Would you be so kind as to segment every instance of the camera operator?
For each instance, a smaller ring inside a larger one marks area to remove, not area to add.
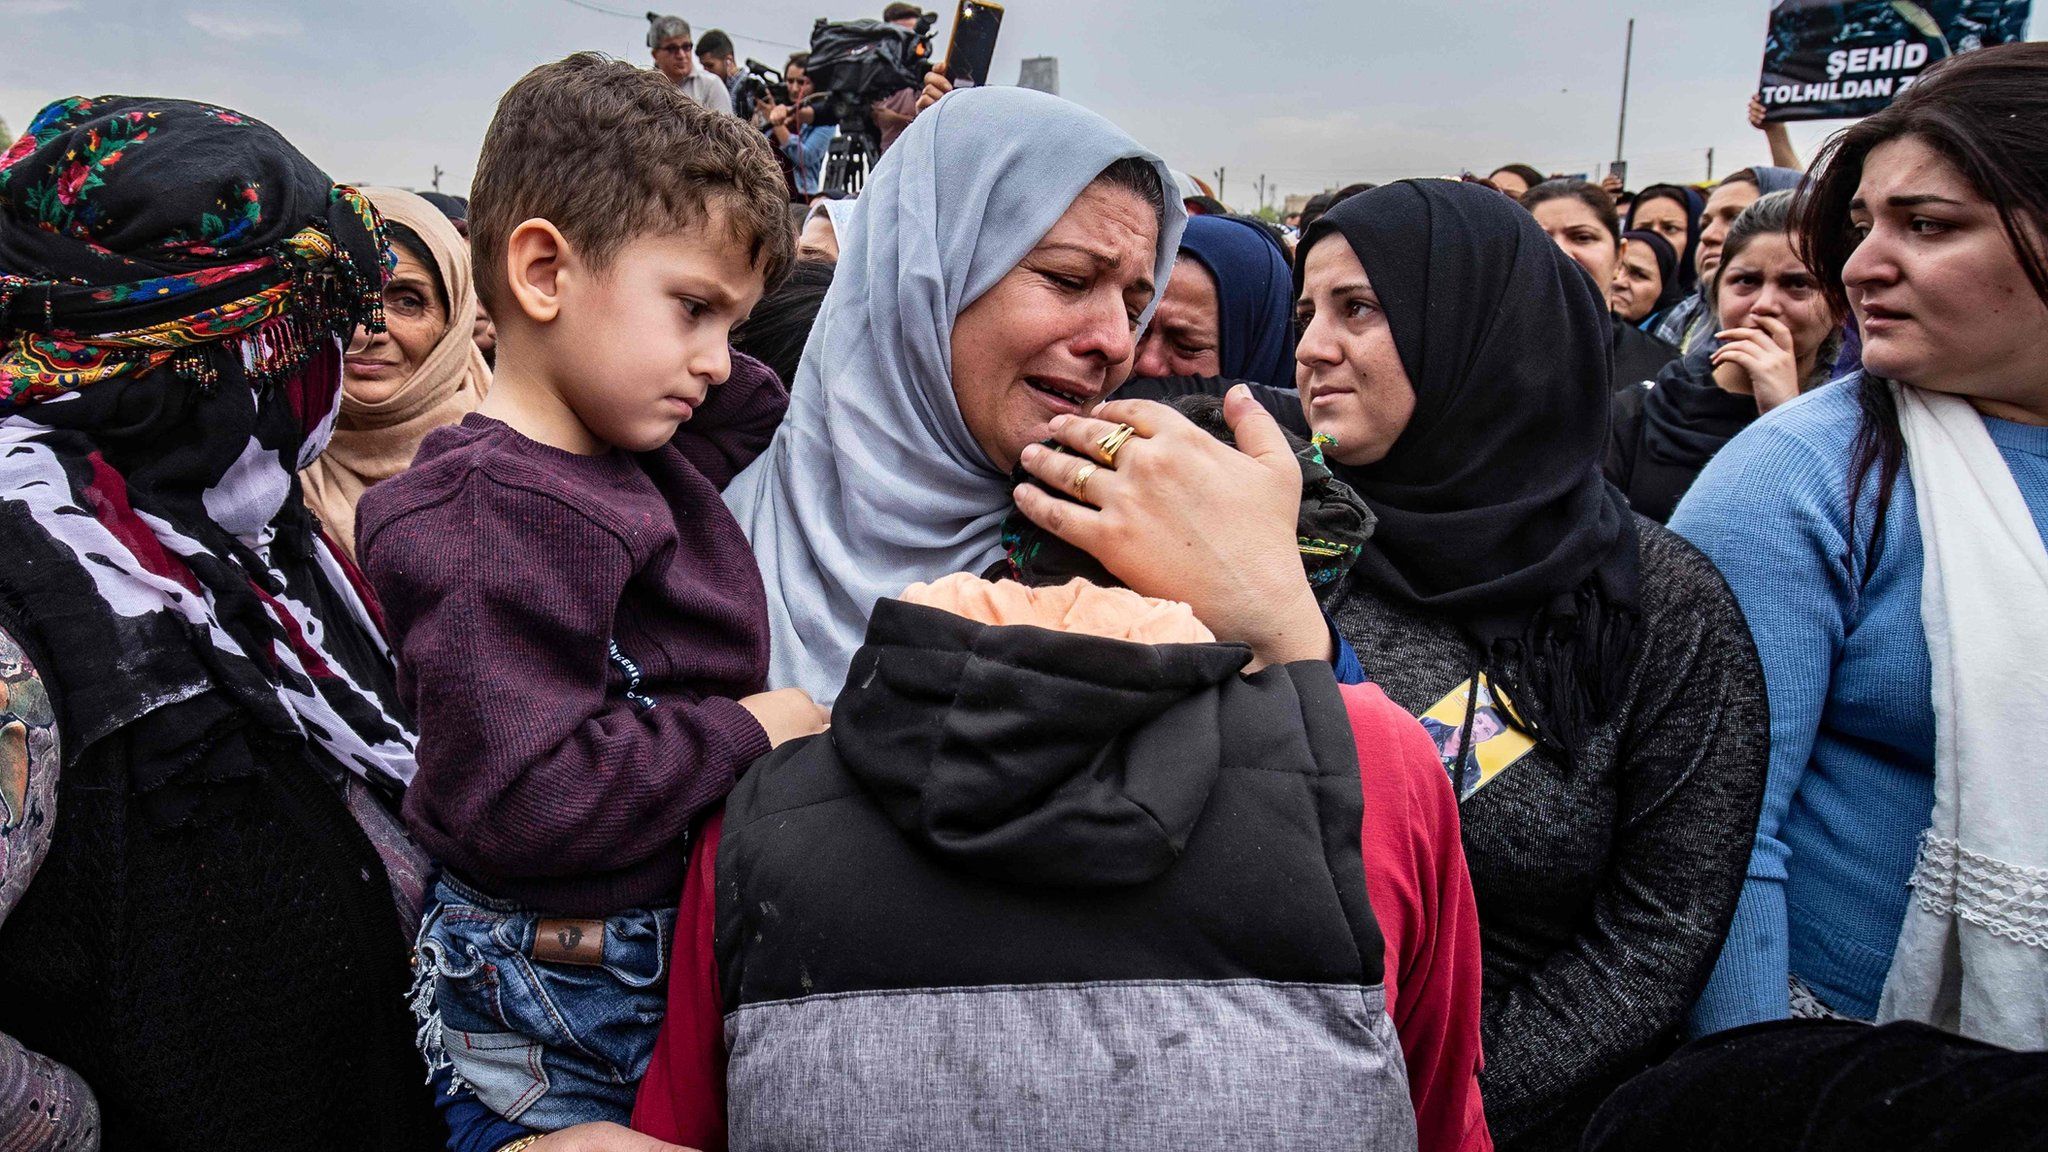
[[[731,83],[731,93],[736,116],[752,121],[756,127],[766,128],[765,118],[761,113],[763,105],[770,103],[791,103],[787,87],[780,72],[752,58],[748,58],[736,71]]]
[[[816,105],[812,100],[813,86],[806,73],[809,53],[799,52],[791,55],[783,71],[783,80],[789,91],[791,104],[775,103],[772,98],[763,99],[758,106],[776,148],[791,161],[797,193],[806,200],[822,192],[822,176],[831,141],[838,131],[837,125],[816,124]]]
[[[916,116],[919,91],[914,87],[905,87],[871,104],[871,110],[878,134],[880,151],[884,154]],[[884,22],[915,31],[923,13],[916,5],[895,0],[884,9],[882,16]]]
[[[729,35],[721,30],[713,29],[704,34],[695,47],[700,69],[725,83],[734,114],[745,118],[749,113],[739,107],[738,88],[744,74],[736,58],[735,47]]]
[[[725,85],[719,78],[697,70],[693,52],[694,46],[690,25],[679,16],[651,14],[647,42],[653,56],[654,67],[678,87],[687,97],[708,108],[729,114],[733,112],[731,100]]]

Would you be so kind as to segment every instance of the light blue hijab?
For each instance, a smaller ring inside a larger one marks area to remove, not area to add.
[[[1103,169],[1128,156],[1150,160],[1168,192],[1153,281],[1163,292],[1186,220],[1166,164],[1105,119],[1057,97],[1015,87],[955,90],[915,119],[874,170],[850,217],[838,217],[840,261],[801,358],[788,414],[767,451],[733,481],[724,497],[753,545],[764,581],[771,626],[771,687],[801,687],[823,704],[836,698],[876,601],[955,571],[980,572],[1000,554],[999,525],[1012,504],[1011,484],[973,440],[951,387],[951,332],[960,313],[1020,263]],[[1157,292],[1140,320],[1149,323]]]

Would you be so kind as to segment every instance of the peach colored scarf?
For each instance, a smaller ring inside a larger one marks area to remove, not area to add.
[[[426,243],[448,295],[449,326],[410,379],[385,400],[369,405],[344,392],[333,437],[325,452],[301,473],[305,500],[338,546],[354,557],[355,505],[367,487],[407,469],[425,435],[474,411],[490,386],[491,373],[472,337],[472,323],[477,307],[467,244],[440,211],[413,193],[391,188],[367,188],[363,191],[384,219],[406,225]]]
[[[1185,603],[1148,598],[1125,588],[1102,587],[1077,578],[1063,585],[1034,587],[1011,581],[990,582],[968,573],[955,573],[930,583],[912,584],[900,597],[903,601],[941,609],[989,625],[1023,625],[1146,644],[1214,643],[1215,637]]]

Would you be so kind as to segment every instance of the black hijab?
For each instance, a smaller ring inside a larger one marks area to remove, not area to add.
[[[1697,283],[1695,257],[1700,238],[1701,220],[1705,205],[1704,196],[1695,189],[1675,184],[1658,184],[1649,186],[1638,193],[1630,208],[1626,225],[1628,231],[1640,230],[1635,220],[1645,204],[1656,199],[1668,199],[1678,204],[1685,214],[1687,238],[1683,251],[1679,253],[1677,280],[1680,286],[1675,300],[1694,289]]]
[[[1678,256],[1665,237],[1655,232],[1647,230],[1632,230],[1624,233],[1624,240],[1630,243],[1640,243],[1651,251],[1660,273],[1660,294],[1654,302],[1649,313],[1644,318],[1644,322],[1661,314],[1684,296],[1686,290],[1677,272]]]
[[[1428,179],[1385,186],[1341,203],[1312,227],[1301,243],[1294,276],[1298,296],[1309,249],[1334,234],[1350,244],[1373,285],[1417,399],[1411,420],[1383,460],[1363,467],[1332,466],[1364,499],[1378,521],[1353,574],[1395,604],[1454,620],[1482,651],[1483,669],[1507,694],[1519,719],[1540,741],[1569,756],[1620,696],[1632,661],[1637,621],[1637,540],[1626,500],[1601,477],[1611,418],[1610,322],[1605,302],[1590,279],[1516,203],[1480,186]]]

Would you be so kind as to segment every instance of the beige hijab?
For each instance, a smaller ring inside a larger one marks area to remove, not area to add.
[[[363,188],[364,193],[384,219],[408,226],[426,245],[448,294],[448,328],[409,380],[384,401],[369,405],[344,392],[333,437],[325,452],[301,473],[305,500],[335,542],[354,558],[356,503],[367,488],[408,468],[424,436],[475,410],[490,387],[491,372],[473,338],[473,320],[477,307],[467,243],[439,210],[411,192],[388,188]]]

